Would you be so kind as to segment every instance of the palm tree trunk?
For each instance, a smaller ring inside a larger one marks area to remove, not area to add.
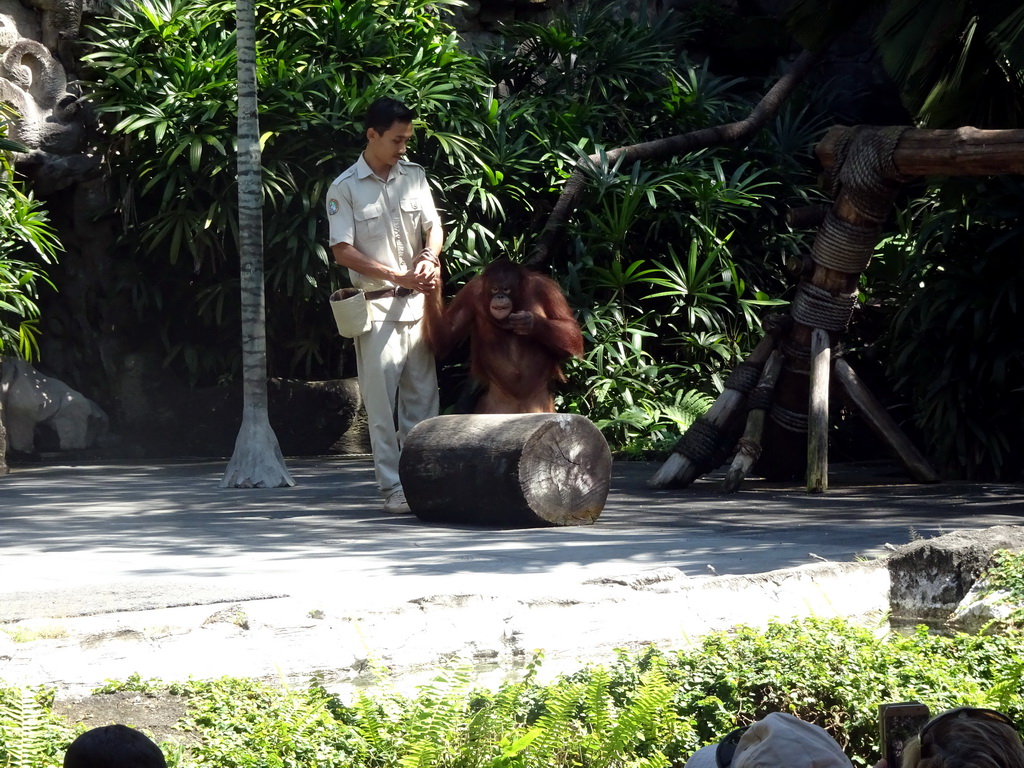
[[[0,476],[8,474],[9,468],[6,460],[7,442],[7,437],[5,423],[4,407],[2,402],[0,402]]]
[[[279,487],[296,485],[285,466],[278,440],[269,422],[266,371],[266,346],[263,259],[261,158],[259,141],[258,104],[256,83],[255,0],[236,0],[237,34],[236,52],[238,77],[238,146],[237,169],[239,197],[239,239],[241,270],[241,299],[243,366],[243,417],[233,454],[219,487]]]

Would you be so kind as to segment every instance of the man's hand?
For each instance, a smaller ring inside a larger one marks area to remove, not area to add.
[[[430,261],[426,260],[421,260],[416,263],[412,272],[414,283],[408,287],[419,292],[424,293],[434,290],[439,284],[440,271],[437,265]]]
[[[341,243],[333,246],[332,250],[335,260],[338,264],[368,277],[392,283],[404,288],[423,293],[435,290],[440,284],[440,268],[434,261],[420,258],[413,268],[403,273],[399,273],[380,263],[370,259],[349,244]]]

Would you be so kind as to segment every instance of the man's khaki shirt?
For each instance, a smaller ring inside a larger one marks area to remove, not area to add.
[[[416,258],[426,243],[430,229],[441,224],[423,167],[403,159],[392,168],[386,183],[377,177],[360,154],[359,159],[333,181],[327,192],[327,208],[329,227],[329,245],[349,243],[366,256],[399,272],[405,272],[413,268]],[[372,320],[418,321],[423,311],[423,295],[418,293],[404,298],[376,300],[369,302]],[[395,287],[388,283],[348,270],[353,287],[366,291],[373,291]]]

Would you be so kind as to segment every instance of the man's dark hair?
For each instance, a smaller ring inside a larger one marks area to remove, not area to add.
[[[63,763],[64,768],[166,768],[166,761],[159,747],[143,733],[124,725],[116,724],[94,728],[78,736],[67,749]]]
[[[383,134],[396,122],[411,123],[416,116],[415,112],[398,100],[384,97],[378,99],[371,104],[366,113],[365,122],[366,129],[373,129],[379,134]]]

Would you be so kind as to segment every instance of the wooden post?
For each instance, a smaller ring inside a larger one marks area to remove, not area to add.
[[[938,475],[927,460],[910,441],[891,416],[863,383],[849,364],[843,358],[837,358],[833,366],[833,370],[849,399],[880,438],[892,449],[908,471],[919,483],[938,483]]]
[[[663,465],[648,482],[650,486],[658,488],[687,486],[707,470],[693,457],[687,455],[677,447]],[[712,426],[715,430],[739,432],[741,421],[732,427],[738,414],[742,415],[742,407],[746,401],[749,390],[742,392],[727,386],[701,420]],[[774,345],[774,338],[769,334],[761,340],[744,362],[744,364],[760,369],[772,352]]]
[[[448,415],[428,419],[412,429],[402,450],[399,469],[405,495],[414,514],[423,521],[506,527],[528,527],[592,524],[602,511],[610,487],[611,453],[604,436],[592,422],[580,415],[539,413],[514,415]]]
[[[810,393],[808,411],[807,453],[808,457],[807,478],[807,492],[813,493],[826,491],[828,484],[828,439],[829,417],[828,397],[829,393],[830,344],[828,333],[821,329],[814,329],[811,335]]]
[[[777,386],[774,417],[783,413],[806,414],[809,419],[811,337],[814,329],[822,329],[838,340],[845,333],[856,302],[859,280],[881,235],[881,227],[902,185],[900,178],[891,178],[883,152],[910,129],[863,128],[854,132],[846,143],[846,133],[831,141],[830,157],[838,157],[842,146],[847,158],[836,170],[839,191],[812,245],[813,272],[801,280],[791,307],[792,325],[780,340],[780,347],[788,356]],[[809,481],[813,472],[819,481],[821,468],[810,470],[809,442],[814,438],[797,430],[777,425],[772,417],[766,425],[764,440],[772,442],[772,451],[765,453],[757,467],[769,479],[795,478],[805,474]]]
[[[744,434],[738,442],[737,452],[723,482],[723,491],[727,493],[735,493],[761,454],[761,442],[766,411],[764,407],[750,407]],[[783,356],[778,350],[774,350],[764,368],[756,388],[752,394],[750,400],[763,406],[769,405],[783,362]]]

